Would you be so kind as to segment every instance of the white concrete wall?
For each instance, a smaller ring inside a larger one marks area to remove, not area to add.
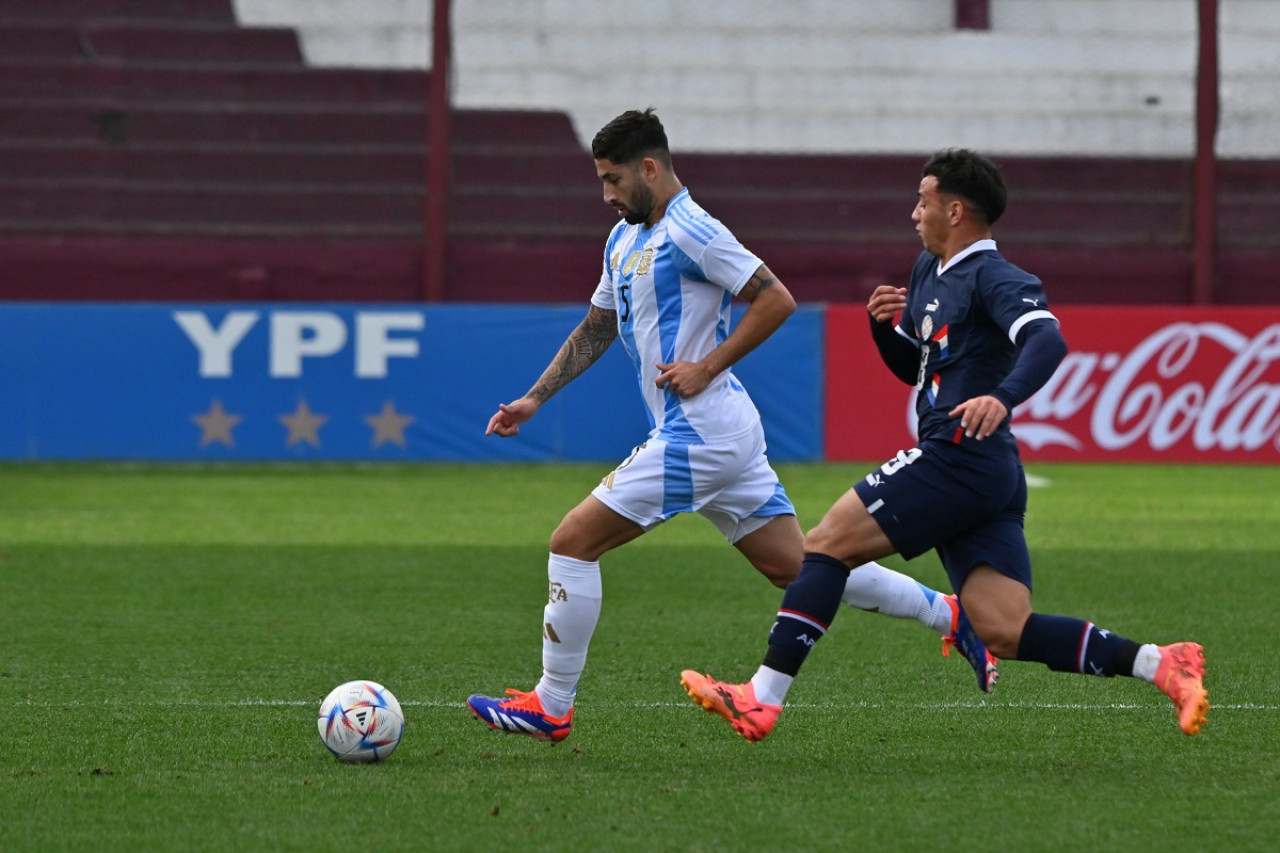
[[[432,0],[233,0],[238,21],[244,26],[281,26],[298,29],[304,54],[310,65],[379,68],[424,68],[429,64]],[[471,0],[455,0],[455,5],[464,5]]]
[[[966,145],[1001,154],[1058,153],[1185,156],[1193,149],[1197,0],[993,0],[991,31],[955,31],[952,26],[953,0],[653,0],[637,5],[608,0],[454,0],[455,103],[463,107],[556,109],[569,112],[584,143],[605,122],[624,109],[654,105],[681,150],[926,153],[946,145]],[[427,67],[430,54],[431,0],[234,0],[242,24],[298,27],[307,59],[314,64],[362,67]],[[1280,156],[1280,0],[1222,0],[1223,123],[1218,149],[1226,156]]]
[[[1222,7],[1220,18],[1221,36],[1220,57],[1222,116],[1217,149],[1228,156],[1280,158],[1280,3],[1275,0],[1220,0]]]

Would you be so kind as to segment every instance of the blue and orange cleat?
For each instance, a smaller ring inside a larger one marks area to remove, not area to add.
[[[952,611],[951,633],[943,638],[942,655],[947,657],[952,646],[956,647],[972,666],[975,672],[979,689],[985,692],[991,692],[998,681],[998,659],[989,653],[982,641],[976,634],[955,594],[944,596]]]
[[[729,721],[734,730],[751,742],[758,742],[770,733],[782,709],[781,705],[765,704],[757,701],[753,686],[749,683],[735,685],[722,683],[692,670],[684,670],[681,675],[681,682],[692,699],[709,713],[715,713]]]
[[[523,692],[509,687],[505,692],[512,698],[500,699],[479,695],[471,695],[466,703],[475,716],[494,730],[527,735],[536,739],[558,742],[569,736],[572,723],[573,707],[563,717],[552,717],[545,712],[536,691]]]
[[[1181,729],[1185,735],[1196,735],[1206,721],[1209,706],[1208,693],[1203,684],[1205,672],[1205,658],[1202,646],[1193,642],[1181,642],[1158,648],[1160,658],[1154,682],[1173,702],[1176,708]]]

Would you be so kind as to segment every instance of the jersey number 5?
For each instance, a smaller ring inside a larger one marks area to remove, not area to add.
[[[623,323],[629,321],[631,309],[629,298],[630,284],[622,284],[619,288],[619,294],[623,304],[623,308],[620,319]]]

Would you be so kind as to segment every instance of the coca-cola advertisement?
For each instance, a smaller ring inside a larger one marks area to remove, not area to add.
[[[1280,309],[1179,306],[1061,306],[1054,308],[1070,350],[1049,383],[1014,412],[1013,427],[1025,460],[1219,462],[1274,463],[1280,460]],[[914,390],[896,379],[882,363],[870,335],[866,310],[860,306],[833,306],[828,310],[826,331],[825,452],[826,459],[876,461],[915,443]]]

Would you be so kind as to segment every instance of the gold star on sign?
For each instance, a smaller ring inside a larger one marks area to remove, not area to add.
[[[303,442],[310,443],[313,447],[320,448],[320,442],[318,432],[319,428],[328,420],[328,416],[313,413],[305,399],[301,399],[293,414],[278,416],[278,420],[287,427],[288,431],[286,442],[286,447],[291,447]]]
[[[379,414],[365,416],[364,420],[374,431],[371,447],[375,449],[388,441],[402,448],[407,447],[404,433],[405,427],[416,419],[412,416],[400,414],[396,411],[393,401],[387,400]]]
[[[228,413],[224,409],[220,399],[215,398],[212,402],[209,411],[203,414],[192,415],[191,419],[199,425],[201,429],[200,447],[206,447],[215,442],[220,442],[229,447],[234,447],[234,440],[232,434],[233,428],[242,420],[242,416]]]

